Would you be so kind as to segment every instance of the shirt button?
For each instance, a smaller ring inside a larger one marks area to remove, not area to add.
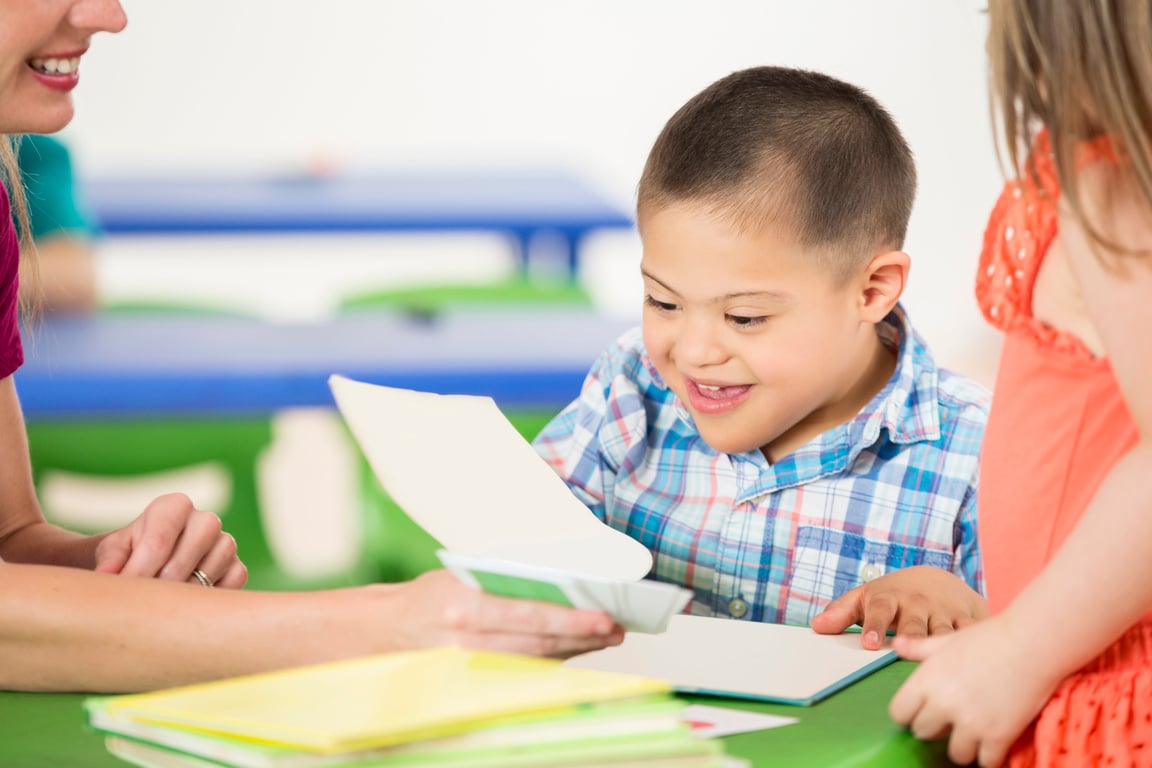
[[[728,604],[728,610],[731,616],[735,618],[740,618],[746,615],[748,611],[748,605],[742,598],[733,598]]]
[[[862,568],[860,574],[862,581],[866,583],[871,581],[881,576],[883,572],[881,567],[873,563],[869,563]]]

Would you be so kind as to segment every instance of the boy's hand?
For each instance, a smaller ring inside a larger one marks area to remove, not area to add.
[[[236,543],[232,536],[222,531],[219,516],[196,509],[189,498],[182,494],[169,494],[152,501],[140,516],[127,526],[104,535],[95,550],[95,568],[97,572],[201,583],[192,571],[199,570],[215,587],[241,588],[247,582],[247,570],[237,556]]]
[[[812,629],[821,634],[838,634],[854,624],[862,625],[862,646],[867,649],[881,648],[888,629],[894,629],[898,636],[922,637],[953,632],[989,615],[985,599],[953,573],[931,566],[914,566],[887,574],[852,590],[833,601],[819,614],[813,618]]]

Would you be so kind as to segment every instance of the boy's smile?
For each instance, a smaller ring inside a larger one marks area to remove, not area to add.
[[[734,386],[723,384],[709,384],[691,379],[685,379],[684,383],[688,399],[692,410],[705,414],[719,414],[737,407],[746,399],[751,389],[751,385]]]
[[[799,247],[779,228],[767,224],[758,232],[741,232],[721,213],[701,203],[675,203],[659,210],[641,212],[640,229],[644,246],[642,269],[646,294],[643,321],[645,347],[661,376],[691,414],[703,438],[716,450],[734,454],[760,448],[774,462],[828,429],[852,418],[885,385],[895,366],[894,356],[880,344],[873,324],[888,311],[876,309],[867,267],[840,286],[818,253]]]

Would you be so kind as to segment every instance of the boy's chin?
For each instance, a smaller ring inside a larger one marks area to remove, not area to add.
[[[701,436],[708,445],[719,453],[734,454],[743,454],[749,452],[762,450],[767,444],[751,438],[728,435],[711,435],[702,431]]]

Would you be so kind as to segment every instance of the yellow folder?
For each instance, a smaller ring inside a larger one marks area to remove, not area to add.
[[[638,675],[564,667],[558,661],[515,655],[441,648],[366,657],[147,693],[113,697],[106,704],[111,713],[141,721],[324,753],[357,750],[458,733],[506,718],[564,712],[583,704],[669,693],[670,685],[662,680]]]

